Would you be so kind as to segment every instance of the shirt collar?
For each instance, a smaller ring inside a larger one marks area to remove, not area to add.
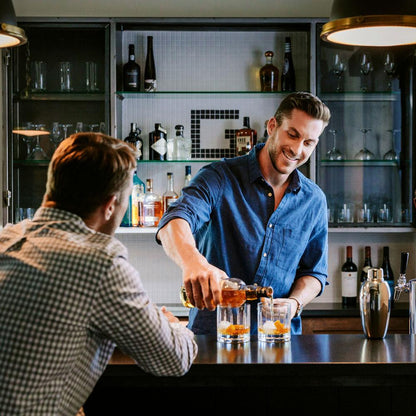
[[[249,153],[248,158],[248,171],[249,179],[250,183],[252,183],[259,179],[264,179],[259,166],[258,157],[260,150],[264,147],[265,143],[259,143],[255,145],[254,150]],[[301,179],[296,168],[291,175],[289,184],[286,192],[290,192],[297,193],[301,188]]]

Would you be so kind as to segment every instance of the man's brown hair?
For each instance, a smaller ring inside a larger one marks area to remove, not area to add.
[[[131,170],[136,168],[136,155],[133,149],[122,141],[100,133],[79,133],[70,136],[61,143],[53,155],[49,165],[46,192],[49,201],[55,202],[57,208],[69,211],[85,218],[113,195],[119,195],[129,185],[128,180]]]

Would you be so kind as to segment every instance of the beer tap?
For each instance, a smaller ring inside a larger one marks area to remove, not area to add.
[[[394,301],[395,301],[399,300],[400,296],[403,291],[405,292],[409,292],[409,283],[407,283],[406,276],[406,271],[408,263],[409,256],[409,252],[403,252],[401,253],[401,257],[400,274],[397,283],[394,290]]]

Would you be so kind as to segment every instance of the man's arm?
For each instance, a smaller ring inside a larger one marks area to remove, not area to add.
[[[322,287],[321,282],[316,278],[312,276],[302,276],[295,280],[291,291],[289,296],[291,304],[291,309],[292,319],[295,315],[298,307],[298,302],[304,306],[316,298],[321,291]]]
[[[170,221],[162,228],[158,232],[158,238],[161,242],[165,252],[182,270],[183,280],[189,300],[193,305],[200,309],[206,308],[210,310],[214,310],[216,305],[220,302],[220,290],[219,283],[220,279],[228,277],[225,272],[210,264],[206,259],[198,250],[188,222],[180,218],[175,218]]]

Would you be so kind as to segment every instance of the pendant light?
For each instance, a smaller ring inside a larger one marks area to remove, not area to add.
[[[416,0],[338,0],[334,0],[333,3],[329,22],[324,25],[320,36],[324,40],[330,42],[347,45],[388,47],[393,46],[416,44]]]
[[[14,8],[11,0],[0,0],[0,48],[5,48],[10,47],[19,46],[27,42],[27,38],[24,30],[17,26],[16,18]]]

